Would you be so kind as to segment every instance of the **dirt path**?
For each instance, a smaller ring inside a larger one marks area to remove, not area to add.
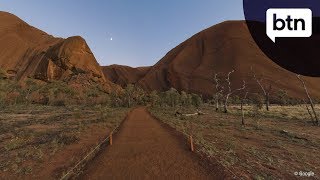
[[[201,166],[199,158],[189,151],[188,146],[172,132],[166,128],[165,128],[156,120],[150,116],[146,109],[141,107],[133,110],[129,115],[118,134],[114,139],[113,146],[109,146],[90,163],[80,179],[164,179],[194,179],[198,180],[203,179],[216,179],[214,175],[215,171],[210,172]]]

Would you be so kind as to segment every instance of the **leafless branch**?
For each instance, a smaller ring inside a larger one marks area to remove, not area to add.
[[[230,93],[232,94],[238,91],[244,90],[246,87],[246,82],[247,81],[243,80],[243,84],[241,88],[236,89]]]
[[[227,113],[228,111],[228,109],[227,109],[229,97],[233,94],[238,91],[244,90],[246,87],[246,83],[243,79],[243,86],[240,88],[233,90],[232,91],[230,78],[231,74],[235,72],[235,70],[233,70],[229,72],[226,79],[227,84],[228,88],[228,92],[225,96],[224,108],[224,112]]]
[[[262,75],[262,77],[258,79],[255,72],[254,71],[252,66],[251,65],[251,70],[253,77],[253,78],[257,83],[260,87],[262,91],[265,98],[265,100],[266,110],[269,111],[269,103],[270,105],[269,100],[270,94],[272,90],[272,86],[270,82],[268,87],[266,87],[263,85],[263,81],[264,79]],[[281,80],[278,80],[274,82],[278,82]]]
[[[233,70],[229,72],[227,76],[226,81],[228,83],[228,87],[229,93],[233,92],[231,90],[231,84],[230,77],[233,72],[234,74],[234,70]]]
[[[245,99],[246,100],[248,93],[248,91],[247,91],[244,96],[241,100],[241,107],[242,121],[242,125],[245,125],[244,110],[243,108],[244,104]]]
[[[301,75],[296,75],[299,80],[301,83],[305,91],[307,97],[309,101],[309,103],[311,106],[312,111],[314,115],[317,125],[320,126],[320,124],[318,116],[315,110],[314,104],[312,99],[309,93],[306,85],[304,80],[302,79]]]
[[[220,84],[220,80],[218,76],[220,73],[215,73],[214,76],[214,78],[216,90],[215,96],[216,110],[217,112],[219,109],[219,95],[221,95],[223,93],[224,89],[222,85]]]

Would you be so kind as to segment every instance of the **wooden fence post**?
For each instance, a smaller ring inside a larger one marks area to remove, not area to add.
[[[114,144],[113,143],[112,131],[110,134],[110,145]]]
[[[191,151],[194,152],[193,138],[191,134],[190,136],[190,143]]]

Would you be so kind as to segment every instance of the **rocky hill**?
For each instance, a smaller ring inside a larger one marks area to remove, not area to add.
[[[10,78],[18,80],[22,80],[28,77],[37,79],[48,82],[48,81],[61,80],[77,83],[99,82],[110,87],[114,84],[105,79],[100,66],[97,62],[93,54],[84,39],[78,36],[72,37],[66,39],[60,38],[56,38],[44,32],[29,25],[14,15],[6,12],[0,12],[0,68],[7,73]]]
[[[128,84],[136,84],[139,80],[143,78],[150,69],[150,67],[143,67],[133,68],[128,66],[112,65],[110,66],[106,66],[102,67],[103,72],[106,78],[112,82],[124,87]]]
[[[22,80],[28,77],[47,82],[61,80],[80,86],[98,83],[105,85],[110,90],[116,87],[114,83],[124,87],[128,84],[135,84],[149,91],[155,90],[164,91],[172,87],[178,90],[201,94],[205,97],[211,97],[215,93],[215,89],[213,77],[215,72],[225,76],[230,71],[235,70],[231,77],[231,85],[233,89],[241,86],[244,79],[250,92],[262,92],[252,76],[251,68],[258,77],[264,78],[263,86],[272,85],[273,91],[285,90],[291,97],[304,97],[304,92],[294,73],[288,71],[275,64],[262,53],[253,40],[244,21],[229,21],[218,24],[198,33],[176,47],[152,67],[133,68],[126,66],[115,65],[104,67],[100,67],[84,39],[78,36],[72,37],[66,39],[54,37],[29,25],[17,17],[7,12],[0,12],[0,71],[11,79]],[[304,77],[311,94],[315,97],[320,98],[320,78]],[[223,82],[224,77],[220,77]]]
[[[252,38],[244,21],[227,21],[211,27],[198,33],[172,50],[164,57],[147,71],[145,75],[141,75],[141,79],[137,81],[138,85],[149,91],[154,90],[163,91],[173,87],[177,89],[200,94],[207,97],[211,97],[215,91],[213,77],[215,72],[226,75],[230,71],[235,70],[231,77],[232,87],[236,88],[242,85],[243,80],[246,80],[247,84],[251,92],[262,92],[258,85],[253,79],[253,71],[257,77],[265,79],[262,84],[268,88],[271,83],[273,91],[285,90],[291,97],[304,97],[304,93],[300,83],[294,74],[280,67],[265,56],[257,46]],[[320,78],[304,77],[312,95],[320,98]],[[119,73],[117,79],[128,79],[133,73]],[[123,81],[119,84],[123,85]]]

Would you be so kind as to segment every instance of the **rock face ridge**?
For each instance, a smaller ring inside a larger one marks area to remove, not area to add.
[[[28,77],[38,79],[44,81],[64,80],[66,81],[72,79],[73,76],[81,75],[98,82],[106,83],[106,80],[99,65],[89,47],[84,39],[78,36],[72,37],[66,39],[56,38],[48,34],[29,25],[17,17],[7,12],[0,12],[0,68],[6,71],[9,76],[15,79],[20,80],[24,79]]]
[[[78,36],[67,38],[56,38],[44,32],[29,25],[17,17],[7,12],[0,12],[0,72],[13,79],[22,80],[29,77],[48,82],[58,80],[64,80],[79,85],[87,84],[91,86],[93,81],[103,84],[112,89],[115,83],[123,87],[129,84],[135,84],[148,91],[165,91],[172,87],[182,91],[201,94],[206,97],[211,97],[215,92],[213,77],[214,72],[225,74],[234,69],[235,71],[231,78],[233,88],[241,86],[244,79],[251,92],[261,92],[260,88],[250,75],[251,66],[256,73],[266,79],[265,86],[272,84],[273,90],[285,90],[291,97],[305,97],[304,92],[294,73],[288,71],[278,66],[265,56],[255,44],[244,21],[228,21],[218,24],[196,34],[170,51],[157,63],[151,67],[132,68],[127,66],[114,65],[105,67],[100,67],[84,39]],[[311,95],[320,98],[320,78],[304,77]]]
[[[300,83],[294,74],[282,68],[270,60],[256,45],[250,34],[245,21],[226,21],[199,32],[173,49],[157,63],[142,75],[136,84],[149,91],[154,90],[163,91],[173,87],[177,89],[200,94],[207,97],[212,97],[215,91],[213,77],[215,72],[226,74],[234,69],[235,73],[231,76],[232,86],[234,88],[240,87],[245,79],[251,92],[257,92],[261,93],[261,90],[257,84],[252,78],[251,67],[258,76],[262,76],[266,87],[271,83],[273,91],[284,90],[292,97],[304,97],[305,95]],[[320,98],[320,78],[303,77],[312,95]],[[118,73],[118,79],[128,79],[133,73]],[[123,86],[124,81],[119,82],[113,81]],[[116,69],[122,69],[118,65]]]
[[[109,80],[114,83],[120,85],[121,87],[125,87],[128,84],[137,84],[138,81],[146,75],[146,74],[150,69],[150,67],[143,67],[133,68],[128,66],[112,65],[110,66],[103,66],[102,69],[105,76],[107,80]]]

